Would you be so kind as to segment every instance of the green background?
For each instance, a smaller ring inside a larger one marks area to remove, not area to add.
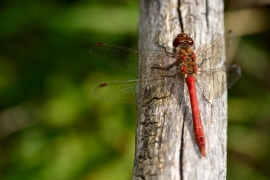
[[[135,106],[105,102],[92,97],[92,91],[99,83],[134,78],[130,75],[117,71],[90,56],[89,49],[92,45],[98,42],[107,42],[129,47],[136,48],[138,39],[137,28],[139,8],[139,1],[123,0],[93,0],[89,1],[83,0],[41,0],[37,1],[33,0],[1,0],[0,5],[0,175],[0,180],[45,180],[49,179],[62,180],[105,180],[109,179],[122,180],[131,179],[133,169],[136,111]],[[270,160],[270,91],[270,62],[269,58],[270,54],[269,11],[269,7],[265,5],[257,5],[252,8],[262,12],[260,18],[265,20],[258,25],[258,19],[252,20],[256,16],[251,14],[242,25],[244,30],[237,29],[240,25],[228,27],[236,31],[236,43],[232,60],[242,66],[243,76],[230,90],[228,102],[229,106],[228,151],[228,179],[248,179],[265,180],[270,178],[269,164]],[[251,8],[251,5],[240,1],[236,3],[226,1],[226,12],[238,12],[244,9]],[[251,25],[255,30],[249,31]]]

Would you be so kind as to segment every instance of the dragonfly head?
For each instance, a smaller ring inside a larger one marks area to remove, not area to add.
[[[189,37],[186,33],[180,33],[182,34],[178,34],[176,38],[175,38],[173,42],[173,46],[176,48],[178,47],[182,48],[180,47],[185,48],[189,48],[194,45],[194,43],[193,39]]]

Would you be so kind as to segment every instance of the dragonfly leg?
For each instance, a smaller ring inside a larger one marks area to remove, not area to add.
[[[173,62],[175,63],[169,64],[169,65],[165,67],[157,66],[152,66],[151,69],[157,69],[167,71],[173,67],[174,66],[179,64],[179,62],[177,61]]]
[[[167,51],[166,47],[163,47],[165,52],[168,56],[175,57],[175,53],[174,53]]]

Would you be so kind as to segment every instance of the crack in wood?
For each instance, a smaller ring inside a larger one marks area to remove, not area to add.
[[[160,140],[161,132],[160,128],[162,127],[158,126],[159,122],[152,122],[150,121],[154,118],[149,117],[149,113],[152,109],[152,107],[149,106],[145,107],[143,111],[144,117],[144,121],[139,123],[142,127],[140,142],[141,146],[139,151],[143,153],[137,154],[137,155],[139,166],[140,167],[145,167],[145,163],[146,164],[150,165],[145,169],[141,169],[141,171],[143,171],[145,175],[150,176],[156,175],[160,173],[160,167],[159,169],[160,163],[159,157],[160,145],[161,145]],[[162,125],[163,126],[164,122]]]
[[[178,17],[180,26],[181,29],[181,32],[184,32],[184,27],[183,22],[181,8],[180,10],[181,4],[181,0],[178,0],[177,11],[178,11],[178,15],[179,19]]]
[[[180,167],[179,171],[181,180],[184,179],[183,174],[184,174],[183,171],[183,162],[184,146],[184,130],[185,124],[183,120],[182,125],[182,130],[181,139],[180,150],[179,159],[180,157],[179,162],[180,165],[178,166]],[[184,113],[185,115],[185,112]]]
[[[165,96],[163,97],[151,97],[147,102],[146,100],[145,104],[150,104],[156,101],[168,98],[170,96]]]
[[[205,2],[206,8],[205,6],[206,10],[206,14],[205,19],[206,17],[206,25],[208,30],[209,28],[209,8],[208,3],[209,5],[208,0],[206,0],[206,4]]]

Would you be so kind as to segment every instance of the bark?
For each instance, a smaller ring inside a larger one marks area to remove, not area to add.
[[[169,105],[159,104],[153,105],[141,102],[139,101],[137,118],[136,145],[133,180],[153,179],[158,180],[177,180],[181,179],[194,180],[209,180],[226,179],[227,139],[227,94],[225,93],[219,98],[214,100],[210,103],[206,101],[197,92],[201,113],[201,117],[206,139],[206,147],[207,153],[206,157],[201,156],[200,152],[194,138],[191,110],[188,93],[185,86],[184,90],[180,88],[187,85],[182,85],[171,87],[174,91],[171,99],[161,100]],[[190,0],[170,0],[166,1],[160,0],[141,0],[140,8],[139,27],[139,49],[148,49],[162,51],[160,45],[166,47],[172,47],[172,41],[182,30],[194,39],[196,48],[206,44],[223,34],[224,30],[223,7],[223,1],[219,0],[194,1]],[[151,75],[150,67],[152,62],[148,61],[139,61],[139,73],[142,72],[141,79]],[[179,100],[179,103],[168,103],[168,101],[173,101],[173,99]],[[141,86],[138,91],[146,91]],[[167,65],[172,62],[166,62]]]

